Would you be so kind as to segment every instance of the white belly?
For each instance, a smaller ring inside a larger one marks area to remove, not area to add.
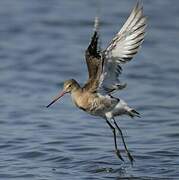
[[[128,114],[128,110],[130,109],[126,102],[122,100],[121,99],[112,110],[105,113],[105,116],[109,119],[113,118],[113,117],[122,115],[127,114]]]

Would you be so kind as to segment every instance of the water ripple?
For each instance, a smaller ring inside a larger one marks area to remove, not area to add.
[[[40,180],[51,179],[60,179],[67,180],[72,179],[95,180],[110,179],[153,180],[158,179],[165,180],[177,179],[179,175],[178,171],[179,157],[179,124],[178,120],[179,112],[178,74],[179,70],[178,32],[179,26],[179,4],[178,0],[168,1],[160,0],[148,2],[144,1],[144,11],[149,18],[146,38],[141,50],[131,63],[126,64],[121,78],[128,83],[127,88],[115,95],[125,100],[141,113],[141,119],[131,119],[127,117],[117,117],[123,131],[129,149],[136,161],[132,167],[129,162],[119,136],[118,145],[126,162],[122,162],[115,156],[112,132],[100,118],[92,117],[73,107],[68,95],[48,109],[44,108],[62,88],[64,80],[70,78],[78,79],[81,85],[87,78],[87,69],[84,57],[85,50],[88,45],[93,28],[93,20],[97,10],[96,1],[39,0],[24,1],[14,0],[0,1],[0,73],[0,91],[1,95],[0,108],[0,179],[24,179],[36,179]],[[117,1],[113,0],[100,2],[100,11],[102,46],[104,48],[125,20],[133,4],[131,1]]]

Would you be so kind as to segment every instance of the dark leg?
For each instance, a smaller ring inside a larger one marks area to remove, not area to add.
[[[123,161],[124,161],[122,157],[118,148],[117,147],[116,134],[116,130],[115,129],[107,119],[106,120],[106,121],[110,128],[112,129],[114,137],[115,149],[116,154],[118,157],[119,158]]]
[[[124,143],[125,150],[129,159],[131,163],[132,165],[134,160],[133,158],[129,151],[125,142],[124,137],[122,131],[119,127],[114,118],[113,119],[114,123],[120,134],[122,139],[123,145]]]

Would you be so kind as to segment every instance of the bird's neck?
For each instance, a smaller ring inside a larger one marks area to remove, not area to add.
[[[82,89],[77,81],[76,81],[74,85],[74,87],[71,92],[71,93],[72,98],[76,98],[74,97],[82,91]]]
[[[71,90],[71,98],[73,102],[77,107],[78,105],[78,101],[82,93],[82,89],[79,85],[79,87],[77,87],[74,89],[73,90],[72,92]]]
[[[71,91],[71,94],[72,98],[76,98],[76,96],[80,96],[78,95],[82,93],[82,88],[79,86],[81,85],[77,86]]]

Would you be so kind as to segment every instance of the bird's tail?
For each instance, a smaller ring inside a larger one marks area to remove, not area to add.
[[[128,115],[132,118],[136,117],[135,116],[140,118],[141,117],[139,112],[138,112],[134,109],[130,108],[128,111]]]

